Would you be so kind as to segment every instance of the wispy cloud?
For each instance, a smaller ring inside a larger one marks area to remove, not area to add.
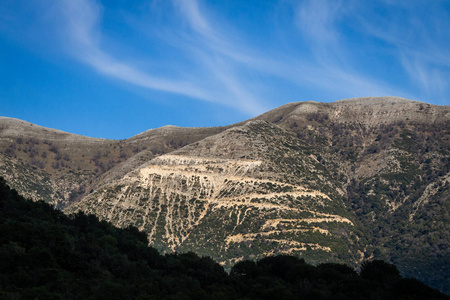
[[[166,9],[162,28],[155,26],[149,18],[130,15],[147,26],[139,42],[149,48],[162,43],[173,51],[172,57],[162,55],[157,58],[142,52],[139,58],[124,54],[118,55],[107,41],[115,40],[104,27],[104,14],[108,7],[103,7],[98,0],[50,0],[43,4],[36,0],[32,0],[55,29],[56,35],[68,54],[106,76],[147,89],[176,94],[196,100],[205,101],[233,108],[244,114],[255,115],[281,103],[278,83],[295,86],[298,93],[297,100],[303,100],[301,91],[310,90],[323,91],[322,95],[329,95],[329,100],[345,97],[395,95],[412,98],[420,92],[430,96],[443,95],[449,92],[450,56],[442,51],[450,43],[449,33],[443,29],[450,26],[447,16],[440,16],[431,33],[430,26],[431,19],[419,20],[407,6],[401,8],[406,24],[402,24],[391,16],[384,17],[356,1],[326,0],[280,1],[280,5],[292,12],[283,16],[288,20],[285,30],[290,34],[288,47],[278,45],[276,39],[263,48],[243,29],[233,25],[233,20],[212,9],[213,5],[207,1],[193,0],[150,1],[146,8],[154,11]],[[388,55],[418,88],[412,91],[405,85],[397,84],[388,77],[379,76],[370,69],[382,59],[366,66],[367,62],[376,58],[366,57],[364,53],[372,44],[365,45],[365,39],[377,40],[390,47]],[[144,33],[152,25],[162,32],[158,39]],[[394,1],[376,5],[397,6]],[[438,43],[445,36],[445,45]],[[140,65],[135,61],[146,61]],[[175,56],[176,62],[170,60]]]
[[[346,8],[338,1],[303,1],[300,5],[295,7],[296,13],[295,25],[312,41],[311,45],[316,61],[309,61],[302,58],[302,54],[286,55],[283,49],[277,48],[272,52],[276,55],[270,57],[242,41],[237,47],[231,40],[227,40],[223,30],[217,30],[217,25],[213,28],[204,12],[201,12],[198,1],[186,1],[174,0],[175,5],[183,15],[192,29],[200,35],[204,46],[212,51],[214,56],[222,55],[228,64],[238,64],[234,71],[239,68],[243,68],[257,72],[302,86],[313,87],[351,96],[368,95],[386,95],[390,94],[408,96],[408,94],[388,85],[384,82],[366,77],[341,65],[341,60],[345,60],[344,49],[339,46],[339,36],[334,23],[345,15]],[[215,74],[239,99],[251,100],[253,95],[251,90],[245,89],[236,82],[237,76],[230,76],[230,69],[225,70],[217,64],[209,64],[210,71]],[[202,60],[207,61],[203,52]]]
[[[306,82],[310,81],[319,88],[326,88],[327,90],[350,96],[372,95],[372,96],[395,95],[400,95],[404,97],[410,96],[408,92],[403,91],[399,88],[392,86],[385,81],[377,79],[358,70],[357,64],[352,56],[354,51],[347,45],[347,39],[345,35],[342,31],[341,24],[348,20],[349,17],[355,13],[354,8],[353,1],[309,0],[297,2],[293,5],[294,15],[294,22],[298,31],[301,33],[307,42],[308,50],[314,61],[303,62],[303,68],[307,70],[307,74],[311,77],[308,79],[301,78]]]
[[[448,79],[450,74],[450,70],[444,71],[440,68],[434,67],[432,63],[430,62],[419,53],[415,54],[410,52],[406,54],[399,54],[401,63],[411,79],[416,83],[421,86],[426,94],[442,94],[448,89],[449,85]]]
[[[198,33],[203,36],[211,40],[220,41],[217,37],[218,33],[212,28],[209,23],[204,16],[200,11],[199,4],[197,0],[189,1],[177,0],[173,0],[172,2],[174,6],[178,9],[181,14],[192,28]]]
[[[428,2],[418,1],[404,2],[384,0],[388,7],[383,13],[372,13],[370,18],[366,18],[367,13],[358,16],[358,30],[368,36],[376,39],[389,46],[391,58],[399,63],[405,73],[416,87],[422,97],[435,98],[434,101],[441,104],[446,104],[450,103],[448,96],[450,85],[448,78],[450,78],[450,51],[447,50],[450,43],[450,32],[444,28],[450,28],[450,12],[445,7],[445,2],[440,1]]]
[[[246,83],[241,83],[238,73],[239,66],[224,63],[225,57],[233,57],[237,59],[246,60],[231,50],[231,42],[226,40],[221,34],[212,27],[206,17],[200,11],[199,3],[195,0],[189,1],[173,1],[173,5],[196,35],[189,37],[189,41],[183,45],[184,50],[194,47],[191,61],[202,59],[196,66],[203,66],[203,70],[190,70],[194,75],[186,75],[178,80],[173,78],[165,78],[156,75],[150,70],[143,71],[132,65],[116,58],[102,48],[100,42],[102,33],[100,28],[101,16],[101,6],[89,0],[65,0],[60,3],[67,36],[70,40],[71,52],[77,58],[93,67],[98,71],[114,78],[142,87],[176,94],[233,107],[245,113],[252,115],[260,113],[266,110],[263,99],[258,97],[257,93],[250,90]],[[197,78],[195,74],[201,74],[202,78]]]
[[[100,26],[102,9],[100,5],[95,2],[87,0],[64,0],[59,2],[58,12],[62,18],[60,21],[63,28],[62,32],[68,43],[66,48],[75,57],[93,67],[99,72],[112,77],[141,87],[173,93],[208,101],[214,101],[211,96],[205,91],[186,81],[173,79],[168,79],[160,77],[154,76],[150,73],[142,71],[113,57],[101,48],[101,39],[102,35]]]
[[[296,17],[295,22],[298,28],[310,39],[316,41],[320,41],[320,43],[333,44],[338,42],[339,37],[339,33],[336,29],[335,24],[342,16],[343,12],[343,5],[342,1],[312,0],[299,2],[295,8],[296,12]]]
[[[218,86],[220,92],[215,94],[215,100],[231,104],[242,110],[254,114],[261,113],[266,109],[264,104],[265,100],[256,91],[252,90],[250,83],[238,75],[243,67],[248,67],[252,60],[244,54],[246,50],[239,54],[232,40],[228,39],[227,34],[222,31],[217,25],[213,26],[210,21],[207,13],[202,12],[199,2],[196,0],[189,1],[173,0],[172,3],[194,33],[181,48],[192,50],[192,59],[197,60],[200,58],[199,64],[203,66],[205,74],[211,79],[213,79],[210,88],[216,90]]]

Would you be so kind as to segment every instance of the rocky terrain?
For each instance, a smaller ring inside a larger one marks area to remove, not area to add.
[[[148,131],[126,140],[118,141],[82,137],[8,118],[0,118],[0,171],[12,186],[28,197],[45,200],[71,214],[79,210],[96,215],[122,228],[132,224],[148,234],[150,244],[164,252],[184,252],[192,250],[201,255],[208,255],[227,267],[243,259],[254,259],[278,253],[287,253],[301,256],[311,263],[328,262],[345,262],[356,266],[365,259],[380,258],[396,263],[405,276],[414,276],[443,291],[450,292],[450,141],[450,107],[434,105],[393,97],[342,100],[332,103],[303,102],[287,104],[248,121],[220,128],[183,128],[168,126]]]
[[[7,179],[10,184],[25,196],[36,200],[42,199],[62,209],[71,203],[80,199],[100,182],[119,177],[148,160],[162,154],[167,153],[193,142],[200,140],[209,135],[220,132],[223,128],[182,128],[174,126],[165,126],[161,128],[149,130],[126,140],[112,140],[92,138],[81,136],[43,127],[16,119],[0,117],[0,175]]]

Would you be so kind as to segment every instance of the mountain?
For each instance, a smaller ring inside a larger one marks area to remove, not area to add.
[[[88,192],[96,187],[100,180],[121,176],[144,162],[157,156],[177,149],[185,145],[202,139],[207,136],[220,132],[223,128],[182,128],[174,126],[165,126],[161,128],[149,130],[126,140],[110,140],[85,137],[39,126],[23,121],[11,118],[0,117],[0,173],[11,185],[25,196],[34,199],[45,199],[56,207],[63,208],[71,203],[80,199]]]
[[[450,107],[433,105],[394,97],[349,99],[328,103],[306,102],[290,103],[245,122],[218,128],[182,128],[170,126],[148,131],[127,140],[117,141],[87,138],[44,128],[21,121],[5,118],[0,118],[0,162],[4,176],[13,187],[32,198],[42,198],[70,214],[79,210],[93,214],[120,227],[135,226],[148,234],[151,245],[164,252],[185,252],[193,250],[200,255],[208,255],[226,267],[245,259],[257,259],[279,253],[301,256],[311,263],[344,262],[356,266],[366,259],[384,259],[396,264],[404,276],[413,276],[445,292],[450,293],[450,218]]]

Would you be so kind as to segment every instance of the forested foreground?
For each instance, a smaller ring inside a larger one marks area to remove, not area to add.
[[[229,274],[209,257],[199,257],[193,253],[161,255],[154,249],[147,246],[146,234],[139,232],[136,228],[118,229],[105,222],[101,222],[95,217],[82,214],[67,216],[43,202],[32,202],[25,199],[9,188],[0,177],[0,299],[233,299],[450,299],[443,294],[414,279],[406,279],[401,277],[396,267],[381,261],[366,262],[362,266],[360,274],[348,266],[337,264],[310,265],[301,259],[289,256],[268,257],[257,262],[244,261],[235,265]]]

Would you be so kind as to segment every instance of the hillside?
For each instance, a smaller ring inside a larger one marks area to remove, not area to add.
[[[95,217],[82,214],[67,216],[42,201],[34,202],[26,200],[8,187],[0,176],[0,287],[0,299],[7,299],[275,299],[356,299],[384,298],[391,299],[447,299],[450,298],[416,280],[402,278],[395,266],[381,261],[364,262],[359,275],[350,267],[338,264],[322,264],[316,267],[305,263],[303,259],[290,256],[280,256],[265,258],[257,262],[243,261],[232,267],[230,274],[208,257],[199,257],[193,253],[161,255],[154,249],[148,247],[146,235],[135,228],[118,229],[105,222],[101,222]]]
[[[35,140],[25,134],[34,125],[16,120],[0,118],[0,140],[2,169],[8,182],[28,196],[38,196],[70,213],[79,210],[93,214],[120,227],[135,226],[148,234],[151,245],[164,252],[184,252],[192,250],[202,255],[208,255],[228,267],[244,259],[256,259],[279,253],[298,255],[312,263],[331,262],[345,262],[357,267],[364,259],[380,258],[396,263],[403,275],[416,277],[449,294],[450,254],[450,108],[392,97],[341,100],[333,103],[302,102],[287,104],[248,121],[220,128],[189,128],[167,127],[151,130],[122,142],[85,138],[50,130],[43,135],[33,134]],[[38,166],[34,160],[38,154],[43,164]],[[50,150],[53,145],[57,146],[57,153]],[[47,130],[36,126],[33,130]],[[52,168],[59,161],[60,168]],[[10,130],[15,126],[23,129]]]
[[[80,199],[91,190],[95,188],[99,181],[121,176],[146,161],[162,154],[170,152],[185,145],[202,139],[207,136],[220,132],[223,128],[183,128],[172,126],[167,126],[157,129],[152,129],[126,140],[112,140],[92,138],[81,136],[43,127],[12,118],[0,117],[0,176],[4,176],[12,186],[24,195],[33,199],[42,199],[62,209],[71,203]]]
[[[119,180],[103,186],[79,202],[67,208],[66,212],[74,212],[80,209],[87,213],[94,213],[120,227],[135,225],[141,230],[148,232],[152,245],[163,251],[186,251],[195,249],[198,253],[210,256],[225,263],[238,261],[247,258],[259,258],[276,253],[299,254],[315,257],[318,251],[338,256],[348,251],[349,243],[342,242],[344,235],[340,230],[352,236],[353,221],[349,220],[341,194],[345,193],[340,187],[325,179],[329,171],[310,155],[310,149],[302,145],[296,138],[277,127],[263,121],[253,121],[207,138],[199,142],[154,159]],[[335,245],[343,248],[347,251],[332,251],[330,247]]]

